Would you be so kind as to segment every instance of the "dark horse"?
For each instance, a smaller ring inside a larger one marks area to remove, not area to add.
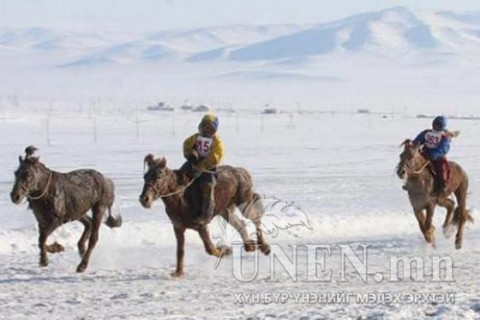
[[[113,181],[104,177],[99,171],[82,169],[66,173],[61,173],[50,170],[41,163],[38,157],[34,157],[35,147],[30,146],[25,149],[26,154],[25,158],[19,157],[20,166],[15,173],[16,180],[11,193],[12,203],[19,204],[26,198],[36,218],[39,228],[40,267],[48,266],[47,252],[54,253],[63,251],[64,247],[57,243],[47,246],[46,241],[49,235],[59,226],[68,222],[78,220],[84,225],[85,229],[78,243],[78,248],[82,259],[77,268],[77,272],[82,272],[87,268],[92,251],[98,240],[99,228],[103,219],[104,212],[108,209],[109,214],[106,224],[112,228],[121,226],[121,217],[114,218],[110,212],[114,201],[114,186]],[[86,250],[85,242],[89,237],[88,249]],[[92,217],[87,216],[88,210],[92,210]]]
[[[406,189],[408,192],[409,198],[421,230],[427,242],[435,246],[434,233],[435,229],[432,223],[434,212],[436,205],[442,206],[447,209],[447,214],[443,226],[443,230],[446,237],[450,236],[454,223],[458,226],[455,244],[458,250],[462,247],[464,225],[468,219],[473,222],[473,218],[470,216],[466,206],[468,186],[468,177],[464,170],[455,162],[449,162],[451,173],[451,177],[447,187],[447,193],[439,196],[434,193],[435,181],[434,175],[429,165],[429,161],[422,156],[420,151],[420,147],[413,144],[411,140],[407,140],[402,143],[404,149],[400,156],[400,161],[397,167],[397,175],[402,179],[406,179]],[[455,209],[455,202],[448,197],[454,192],[457,202],[457,206]]]
[[[197,222],[195,218],[200,214],[200,199],[197,184],[186,177],[184,172],[179,170],[171,170],[167,168],[165,158],[156,159],[151,155],[147,155],[144,161],[148,166],[148,170],[144,177],[145,183],[139,201],[146,208],[150,208],[154,200],[162,198],[166,208],[166,212],[173,225],[177,243],[177,267],[172,276],[181,278],[184,274],[184,253],[185,241],[184,234],[186,229],[190,228],[198,231],[208,254],[218,257],[230,254],[231,250],[227,248],[217,247],[212,243],[207,224]],[[265,254],[270,254],[270,247],[264,240],[260,222],[264,212],[259,195],[253,192],[251,175],[244,168],[236,168],[229,166],[221,166],[217,168],[218,176],[215,192],[215,206],[214,215],[220,215],[237,230],[242,238],[246,251],[254,251],[256,246],[247,231],[245,222],[234,215],[235,207],[241,209],[243,216],[253,221],[256,231],[258,248]]]

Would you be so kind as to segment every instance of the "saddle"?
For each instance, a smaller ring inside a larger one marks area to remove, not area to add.
[[[444,192],[449,179],[450,173],[450,163],[446,161],[446,167],[444,168],[446,177],[442,178],[442,176],[441,172],[438,172],[437,168],[431,163],[428,164],[427,169],[432,175],[434,180],[434,192],[440,194]]]

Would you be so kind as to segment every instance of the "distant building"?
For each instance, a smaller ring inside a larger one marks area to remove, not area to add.
[[[200,105],[196,107],[191,111],[198,112],[209,112],[212,108],[210,106],[204,105]]]
[[[370,112],[370,110],[365,108],[361,108],[363,109],[359,109],[358,108],[357,113],[364,114],[369,114]]]
[[[163,102],[158,102],[158,104],[153,106],[149,106],[148,105],[147,110],[152,111],[173,111],[175,110],[174,107],[172,107],[168,105]]]

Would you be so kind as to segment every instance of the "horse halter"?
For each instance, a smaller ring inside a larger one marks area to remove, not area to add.
[[[406,165],[403,166],[405,171],[407,175],[417,175],[421,173],[425,168],[427,168],[430,163],[430,160],[427,160],[418,170],[412,169],[410,169],[410,164]]]
[[[411,170],[406,169],[407,175],[417,175],[421,173],[425,168],[427,168],[430,163],[430,161],[426,161],[424,165],[422,165],[422,166],[419,170],[413,171],[409,171]]]
[[[163,194],[160,192],[156,186],[156,183],[149,182],[144,184],[146,185],[144,186],[151,188],[154,192],[155,199],[156,198],[164,198],[172,196],[179,194],[183,192],[189,187],[190,187],[197,178],[194,178],[188,183],[177,190],[169,193]],[[148,175],[150,171],[147,171],[146,175]],[[155,179],[155,182],[158,180],[160,179]]]
[[[173,192],[168,193],[164,194],[161,194],[158,190],[154,184],[150,183],[146,183],[145,186],[149,187],[154,191],[156,199],[157,198],[164,198],[179,194],[183,192],[189,187],[190,187],[197,178],[193,179],[189,182],[189,183],[184,186]]]
[[[50,170],[49,176],[46,187],[45,188],[41,195],[36,197],[29,195],[29,190],[22,184],[20,184],[20,188],[24,191],[26,192],[26,198],[30,200],[37,200],[41,199],[46,195],[50,185],[53,173]]]

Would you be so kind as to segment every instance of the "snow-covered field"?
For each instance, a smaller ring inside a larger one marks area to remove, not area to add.
[[[480,319],[480,248],[479,223],[466,226],[463,250],[455,251],[453,239],[444,239],[441,228],[445,212],[439,208],[435,217],[437,250],[425,244],[400,181],[394,173],[402,141],[430,126],[430,119],[416,119],[416,114],[443,114],[459,116],[479,115],[480,17],[479,13],[432,12],[399,7],[373,12],[365,12],[331,22],[201,27],[184,30],[130,30],[130,26],[120,25],[113,31],[103,30],[94,23],[73,24],[66,28],[27,26],[0,29],[0,213],[0,319],[424,319]],[[269,257],[251,254],[238,258],[238,236],[216,219],[210,224],[215,243],[231,244],[234,254],[219,261],[207,255],[196,232],[187,231],[186,278],[174,279],[169,275],[175,268],[176,241],[162,203],[158,201],[150,211],[142,208],[137,200],[143,185],[143,157],[148,153],[167,157],[170,168],[178,168],[183,162],[181,148],[184,138],[195,131],[202,114],[190,112],[147,112],[145,107],[161,100],[175,107],[185,104],[212,104],[220,118],[220,132],[227,149],[225,163],[250,169],[257,191],[265,197],[268,209],[264,220],[267,240],[274,251]],[[63,244],[67,251],[50,256],[50,266],[40,269],[36,221],[26,205],[13,206],[9,196],[19,158],[28,144],[38,146],[41,159],[49,168],[64,172],[79,168],[95,168],[114,180],[116,187],[115,213],[123,215],[123,227],[112,230],[102,225],[99,241],[85,274],[74,273],[79,260],[76,243],[83,229],[77,222],[60,227],[49,239]],[[469,206],[476,221],[480,221],[477,204],[480,199],[479,120],[451,120],[450,129],[462,131],[451,147],[450,159],[458,161],[470,176]],[[391,260],[401,257],[418,259],[413,275],[394,282]],[[362,265],[343,256],[349,247],[369,269],[359,273]],[[432,262],[437,258],[443,261],[441,281],[433,281],[437,269]],[[314,245],[331,248],[322,268],[322,250],[311,252]],[[266,104],[281,111],[273,115],[259,114]],[[316,276],[323,277],[329,269],[332,273],[330,281],[310,281]],[[295,259],[293,275],[285,258]],[[246,272],[240,276],[237,268],[242,261]],[[372,113],[358,114],[360,108],[368,108]],[[449,279],[449,260],[454,267]]]
[[[202,319],[207,318],[250,319],[418,319],[427,318],[450,319],[480,319],[479,264],[480,227],[469,224],[465,232],[464,248],[460,251],[454,250],[453,239],[444,240],[440,227],[444,217],[444,210],[437,210],[436,219],[438,246],[436,250],[425,245],[401,184],[394,172],[400,150],[398,144],[429,125],[431,120],[410,118],[404,115],[311,113],[264,115],[248,112],[228,114],[220,112],[220,133],[227,147],[226,163],[246,167],[251,171],[257,190],[268,198],[294,203],[306,214],[311,227],[280,228],[277,233],[267,234],[267,241],[290,254],[291,245],[333,245],[332,256],[326,261],[333,271],[332,282],[306,282],[307,252],[298,249],[298,281],[293,281],[276,260],[275,282],[271,278],[270,257],[259,256],[259,274],[253,281],[243,282],[236,279],[233,270],[236,257],[225,257],[215,269],[216,259],[206,255],[197,233],[187,232],[186,277],[180,280],[169,277],[175,266],[175,238],[161,203],[157,201],[152,210],[142,209],[137,199],[142,187],[143,157],[148,153],[166,156],[170,167],[175,168],[182,164],[181,147],[184,137],[195,131],[201,114],[195,113],[98,112],[94,114],[54,111],[49,118],[42,112],[9,112],[2,113],[0,120],[0,308],[0,319]],[[74,273],[79,257],[75,246],[81,232],[80,223],[72,223],[57,230],[49,240],[65,244],[66,252],[50,256],[50,264],[46,269],[38,267],[37,229],[33,215],[24,205],[14,206],[9,198],[18,157],[29,143],[38,146],[42,162],[59,172],[85,167],[98,169],[116,182],[115,212],[122,214],[124,225],[119,229],[100,228],[100,240],[85,274]],[[427,260],[432,256],[451,257],[454,263],[453,282],[414,281],[410,279],[398,282],[368,280],[365,284],[347,262],[346,281],[339,281],[339,244],[346,244],[355,249],[360,245],[368,245],[368,264],[372,271],[388,272],[391,256],[418,256]],[[455,303],[405,303],[362,303],[357,301],[328,303],[290,299],[281,303],[245,303],[239,300],[240,293],[305,295],[312,294],[326,295],[340,293],[377,295],[381,292],[400,294],[455,294]],[[454,142],[449,158],[459,162],[469,174],[471,182],[469,204],[476,219],[480,219],[475,207],[479,200],[478,134],[480,121],[455,120],[449,127],[463,131]],[[222,235],[222,229],[217,221],[212,221],[212,235]],[[254,255],[250,254],[245,263],[254,263]]]

